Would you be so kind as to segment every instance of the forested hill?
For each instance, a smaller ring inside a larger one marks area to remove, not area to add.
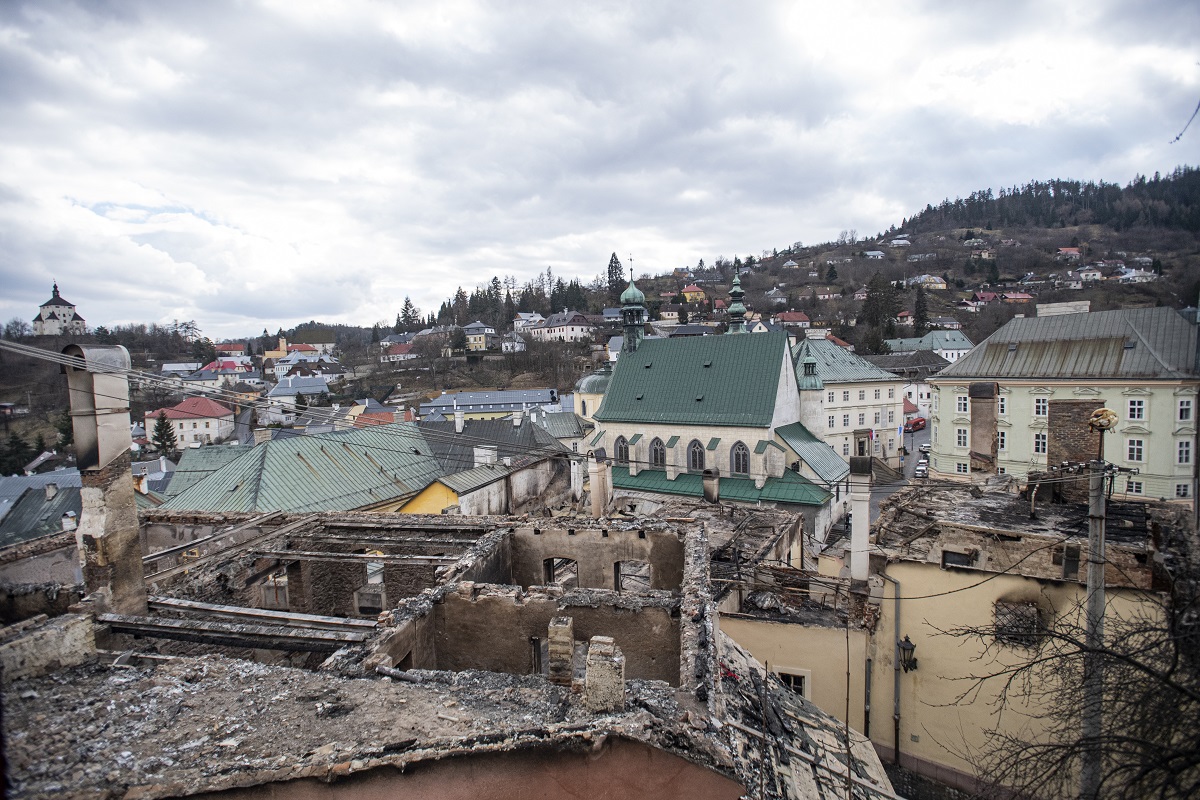
[[[1098,183],[1067,180],[1035,181],[1020,187],[1001,189],[998,195],[990,189],[975,192],[965,199],[945,200],[937,206],[927,205],[924,211],[903,222],[902,230],[913,234],[957,228],[1001,228],[1024,227],[1058,228],[1092,224],[1104,225],[1116,230],[1144,227],[1171,228],[1200,234],[1200,168],[1182,166],[1166,176],[1138,177],[1126,186],[1102,182]]]

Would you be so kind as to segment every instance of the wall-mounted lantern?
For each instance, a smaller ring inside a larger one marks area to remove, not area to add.
[[[900,655],[900,662],[902,669],[906,672],[915,671],[918,665],[918,661],[915,656],[916,645],[912,643],[907,634],[902,641],[898,642],[898,647]]]

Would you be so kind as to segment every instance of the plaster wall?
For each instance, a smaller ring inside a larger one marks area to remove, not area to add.
[[[904,421],[903,408],[904,380],[897,378],[893,381],[842,383],[826,383],[823,395],[823,416],[810,431],[816,436],[820,437],[845,459],[853,454],[854,430],[868,428],[875,431],[874,447],[870,455],[881,458],[894,468],[899,466],[899,448],[902,443],[899,431]],[[880,415],[879,422],[875,422],[876,414]],[[829,424],[831,416],[834,425]],[[879,397],[874,396],[878,389]]]

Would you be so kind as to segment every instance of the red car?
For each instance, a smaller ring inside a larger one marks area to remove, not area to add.
[[[903,432],[912,432],[925,429],[928,421],[922,417],[916,417],[904,424]]]

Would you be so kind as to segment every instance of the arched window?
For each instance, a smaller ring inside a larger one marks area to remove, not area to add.
[[[688,470],[692,472],[702,472],[705,467],[705,453],[703,445],[697,440],[693,440],[688,447]]]
[[[651,467],[665,467],[666,463],[666,453],[664,444],[661,439],[655,438],[650,445],[651,463]]]
[[[615,456],[617,463],[624,464],[629,462],[629,452],[628,443],[625,437],[621,436],[616,439],[614,446]]]
[[[739,441],[732,446],[731,453],[731,473],[744,475],[749,473],[749,467],[750,455],[748,447],[743,443]]]
[[[587,402],[585,399],[581,399],[581,416],[587,417]]]

